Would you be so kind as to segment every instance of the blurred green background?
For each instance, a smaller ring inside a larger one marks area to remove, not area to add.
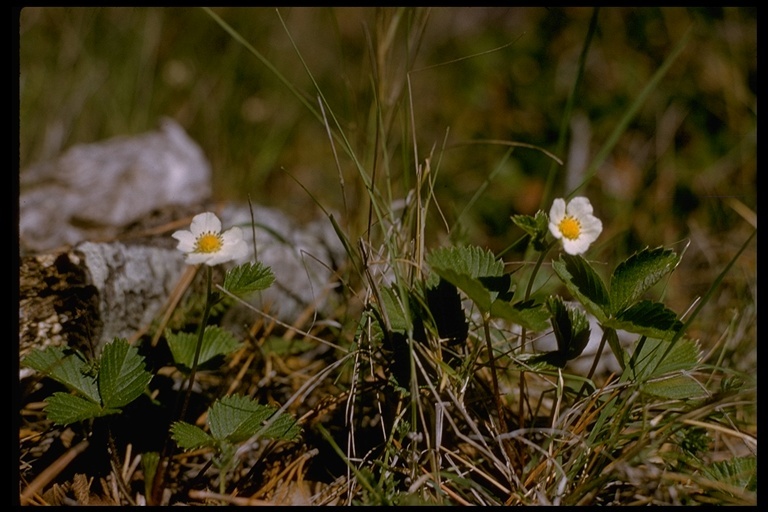
[[[302,221],[320,214],[313,200],[348,217],[367,212],[367,197],[352,161],[337,145],[339,169],[324,125],[318,118],[318,88],[327,102],[326,115],[333,115],[368,173],[376,160],[379,186],[388,175],[393,199],[402,198],[415,181],[412,141],[416,141],[420,165],[432,150],[431,171],[436,172],[435,195],[455,240],[465,240],[501,251],[521,235],[509,217],[548,208],[543,195],[553,160],[540,150],[518,147],[505,159],[509,146],[482,140],[524,143],[556,153],[558,135],[594,10],[590,8],[509,7],[505,8],[217,8],[211,9],[270,65],[266,64],[202,8],[34,8],[20,11],[20,167],[53,157],[72,145],[155,129],[160,116],[174,117],[201,146],[212,164],[216,199],[246,199],[281,208]],[[554,196],[566,196],[667,57],[690,29],[690,40],[580,193],[589,197],[606,228],[590,256],[611,263],[641,247],[664,245],[680,251],[691,240],[685,262],[687,270],[671,288],[671,306],[680,313],[705,291],[756,225],[756,113],[757,33],[755,8],[647,8],[601,8],[574,103],[566,147],[556,155],[565,163],[557,166]],[[730,278],[737,286],[727,300],[752,300],[756,253],[748,251]],[[429,225],[437,240],[446,233],[436,209]],[[375,111],[381,112],[379,141],[384,149],[376,151]],[[303,104],[284,82],[289,83],[315,112]],[[470,199],[487,185],[475,203]],[[343,193],[338,173],[345,177]]]

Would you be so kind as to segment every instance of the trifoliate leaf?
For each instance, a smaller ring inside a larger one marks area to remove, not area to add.
[[[596,317],[599,322],[605,321],[610,313],[610,298],[604,283],[598,274],[584,258],[578,255],[562,254],[559,260],[552,262],[553,269],[571,293],[585,308],[589,312]]]
[[[22,360],[21,364],[40,372],[48,376],[72,390],[77,392],[94,403],[100,405],[101,400],[95,374],[91,365],[85,361],[81,355],[69,350],[65,350],[59,347],[50,346],[41,350],[37,349],[32,351]]]
[[[613,318],[606,321],[604,325],[619,330],[623,330],[653,338],[671,338],[682,326],[675,313],[660,303],[645,300],[637,303],[625,310],[621,311]]]
[[[278,409],[262,405],[247,396],[232,395],[216,401],[209,411],[208,419],[211,435],[218,440],[226,440],[233,443],[245,441],[261,431],[264,424]],[[268,438],[292,439],[299,434],[300,428],[293,418],[284,414],[277,418],[265,429],[261,433],[261,437]]]
[[[223,283],[223,288],[235,295],[242,295],[261,290],[267,289],[274,281],[275,277],[270,267],[264,265],[260,262],[251,263],[249,262],[228,270]]]
[[[679,256],[673,251],[661,247],[651,250],[645,249],[633,255],[617,266],[613,274],[610,287],[611,305],[612,312],[616,313],[634,304],[648,290],[667,274],[674,270],[679,262]]]
[[[45,412],[48,418],[56,424],[62,426],[98,417],[119,413],[119,409],[102,408],[99,404],[93,402],[80,396],[62,392],[56,392],[45,400],[46,403]]]
[[[188,450],[210,446],[216,446],[216,442],[213,437],[198,427],[185,422],[178,421],[173,423],[170,430],[173,439],[181,449]]]
[[[141,395],[152,378],[152,374],[145,370],[144,358],[138,354],[138,350],[123,339],[116,339],[104,347],[101,357],[99,375],[99,388],[103,405],[107,408],[120,408],[130,403]]]
[[[216,326],[206,326],[204,333],[197,365],[201,365],[220,355],[226,355],[237,349],[240,345],[237,339],[227,331]],[[176,364],[192,369],[198,338],[197,333],[173,333],[166,331],[166,338],[174,360]]]

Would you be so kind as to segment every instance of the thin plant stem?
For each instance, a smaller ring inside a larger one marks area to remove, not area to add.
[[[214,302],[214,298],[212,294],[212,267],[207,266],[207,280],[206,301],[202,320],[198,327],[198,339],[191,369],[184,394],[182,406],[178,417],[179,421],[183,420],[186,414],[196,373],[206,325]],[[157,471],[153,480],[152,491],[150,495],[150,501],[156,504],[160,504],[162,498],[161,494],[164,482],[170,469],[170,458],[171,454],[170,441],[170,436],[167,436],[159,462],[158,461]]]
[[[197,369],[205,330],[214,300],[212,293],[212,267],[207,266],[207,283],[206,300],[204,312],[202,320],[198,327],[198,338],[192,365],[188,379],[183,402],[180,414],[178,419],[183,420],[186,414]]]

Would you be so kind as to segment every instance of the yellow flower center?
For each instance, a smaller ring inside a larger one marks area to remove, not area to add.
[[[219,234],[208,232],[199,236],[196,242],[195,252],[202,253],[213,253],[222,249],[222,240]]]
[[[581,232],[581,227],[580,222],[576,219],[572,217],[567,216],[563,218],[558,227],[560,231],[565,238],[572,240],[574,240],[578,238]]]

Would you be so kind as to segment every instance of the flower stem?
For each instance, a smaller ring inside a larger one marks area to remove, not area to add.
[[[202,320],[198,327],[198,338],[192,365],[188,379],[182,407],[179,417],[180,421],[185,417],[198,365],[199,358],[204,337],[205,330],[214,300],[211,292],[212,288],[212,267],[207,266],[207,284],[206,301]]]
[[[203,317],[198,327],[198,339],[192,366],[188,379],[181,410],[178,417],[180,421],[184,419],[186,413],[197,368],[206,326],[214,300],[211,292],[212,288],[212,268],[207,265],[207,283],[206,302]],[[169,435],[164,444],[162,452],[159,459],[158,464],[148,500],[150,504],[157,505],[161,504],[164,484],[170,469],[171,444]]]

